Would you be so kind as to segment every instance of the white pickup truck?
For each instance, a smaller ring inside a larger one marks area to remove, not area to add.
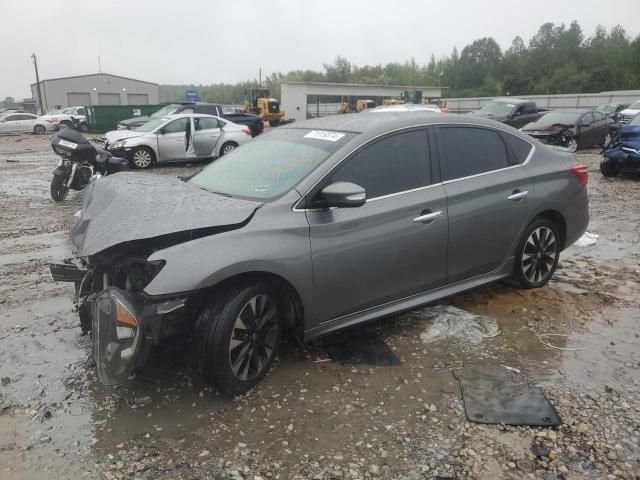
[[[617,126],[624,126],[640,112],[640,99],[631,104],[625,109],[619,112],[617,119]]]
[[[53,111],[41,117],[42,119],[51,124],[54,129],[58,130],[62,125],[66,126],[70,124],[72,117],[78,120],[80,124],[81,131],[86,132],[89,130],[89,126],[86,120],[86,110],[84,106],[73,106],[58,110]]]

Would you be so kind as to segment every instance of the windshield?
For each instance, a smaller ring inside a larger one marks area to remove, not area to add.
[[[156,129],[165,123],[168,120],[165,118],[155,118],[157,119],[153,119],[134,129],[134,131],[143,132],[150,132]]]
[[[74,113],[74,107],[70,107],[66,108],[59,113],[64,114],[70,115]]]
[[[574,112],[562,112],[556,111],[545,114],[535,123],[550,125],[559,124],[574,125],[577,123],[578,119],[581,114]]]
[[[512,112],[515,107],[515,104],[495,101],[492,101],[488,103],[481,107],[481,110],[487,112],[497,115],[506,115]]]
[[[640,109],[640,100],[637,101],[632,103],[628,108],[631,109]]]
[[[597,107],[595,110],[604,114],[608,114],[613,112],[615,109],[615,105],[611,104],[605,104]]]
[[[179,105],[175,104],[171,104],[163,107],[151,115],[150,118],[159,118],[175,113],[175,112],[179,107]]]
[[[225,155],[218,159],[192,178],[189,182],[213,192],[235,196],[263,199],[270,199],[287,192],[351,138],[353,134],[340,132],[300,129],[280,129],[261,136]]]

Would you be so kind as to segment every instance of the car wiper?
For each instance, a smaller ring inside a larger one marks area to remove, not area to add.
[[[220,192],[214,191],[201,186],[199,186],[199,188],[208,192],[211,193],[223,196],[230,198],[234,198],[233,197],[231,194]]]

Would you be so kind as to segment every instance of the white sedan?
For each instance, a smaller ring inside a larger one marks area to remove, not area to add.
[[[43,135],[49,130],[53,129],[52,125],[44,120],[39,116],[27,113],[10,113],[6,115],[0,115],[0,133],[33,133],[37,135]]]
[[[106,134],[105,148],[115,156],[126,158],[137,168],[147,168],[158,162],[169,161],[187,161],[216,158],[230,152],[239,146],[250,141],[252,137],[251,132],[247,126],[236,124],[216,116],[203,114],[176,114],[150,120],[134,130],[119,130],[111,131]]]

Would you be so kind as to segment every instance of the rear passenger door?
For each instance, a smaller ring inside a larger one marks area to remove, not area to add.
[[[437,162],[432,165],[427,130],[419,129],[389,135],[362,147],[337,166],[318,186],[312,196],[328,184],[341,181],[355,183],[365,188],[368,202],[357,208],[311,208],[305,212],[309,220],[315,292],[314,316],[322,322],[444,285],[446,279],[447,219],[444,189],[440,183]]]
[[[193,120],[194,124],[193,135],[193,145],[195,156],[199,158],[206,158],[211,157],[217,144],[221,137],[221,126],[219,120],[213,117],[194,117]]]
[[[496,270],[513,254],[531,205],[534,192],[534,184],[523,164],[533,148],[528,142],[508,133],[485,127],[484,126],[442,126],[437,129],[439,154],[448,206],[449,226],[449,245],[447,257],[447,282],[451,284]]]

